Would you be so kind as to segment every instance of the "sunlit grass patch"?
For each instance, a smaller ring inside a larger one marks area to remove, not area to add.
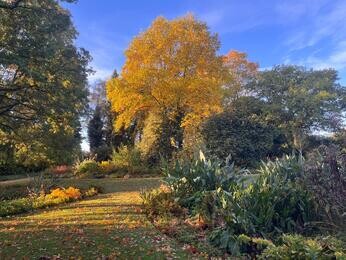
[[[85,259],[93,259],[104,256],[123,259],[131,259],[145,256],[150,259],[183,258],[187,258],[187,252],[173,240],[160,233],[147,219],[142,211],[139,191],[147,186],[156,187],[160,184],[158,179],[132,179],[128,180],[119,180],[107,183],[102,180],[85,181],[80,185],[87,186],[92,183],[105,189],[107,193],[89,199],[68,204],[50,210],[40,211],[34,214],[0,220],[0,259],[7,259],[13,257],[19,258],[26,257],[34,259],[44,256],[59,256],[65,259],[69,257],[81,257]],[[71,184],[68,180],[67,185]]]

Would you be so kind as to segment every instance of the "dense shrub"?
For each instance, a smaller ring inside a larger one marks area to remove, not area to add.
[[[179,201],[183,206],[195,209],[201,206],[201,202],[207,197],[212,194],[215,194],[219,189],[224,190],[228,190],[237,185],[244,182],[247,178],[248,171],[236,168],[227,158],[226,162],[222,162],[217,160],[206,160],[204,155],[201,151],[199,158],[191,161],[176,161],[173,167],[172,165],[166,164],[163,171],[166,176],[165,180],[172,191],[177,201]]]
[[[309,154],[305,163],[304,174],[301,179],[307,190],[309,190],[313,197],[319,213],[324,222],[325,228],[332,229],[342,230],[346,233],[346,154],[341,154],[337,147],[333,146],[321,146],[317,149]],[[322,226],[320,222],[318,226]]]
[[[4,217],[10,215],[22,213],[30,211],[33,207],[33,203],[31,198],[21,198],[19,199],[12,200],[6,201],[1,201],[0,206],[0,217]]]
[[[312,259],[346,259],[346,251],[342,242],[330,236],[326,237],[320,237],[312,239],[308,238],[298,235],[285,235],[281,237],[281,242],[277,246],[273,244],[268,245],[268,246],[259,257],[261,259],[295,259],[299,260]]]
[[[17,164],[13,163],[0,163],[0,176],[3,175],[24,175],[25,173],[25,168]]]
[[[266,236],[288,232],[303,232],[306,224],[316,219],[314,203],[310,194],[298,181],[298,177],[303,174],[303,166],[301,160],[295,156],[287,156],[285,157],[262,165],[258,171],[259,177],[245,189],[239,192],[239,199],[231,199],[230,211],[234,210],[234,203],[241,206],[240,215],[246,218],[245,225],[242,224],[245,222],[236,223],[243,225],[243,233]],[[229,195],[225,195],[229,200]],[[231,226],[235,224],[231,222]]]
[[[226,229],[220,228],[215,228],[212,232],[210,236],[210,240],[211,244],[223,250],[224,251],[232,253],[233,256],[250,255],[253,259],[257,255],[261,254],[268,246],[272,246],[274,244],[269,240],[257,237],[250,237],[246,235],[242,234],[238,235],[230,232]]]
[[[302,156],[288,156],[264,163],[256,170],[256,175],[250,175],[248,171],[237,168],[227,160],[225,164],[215,160],[206,160],[201,152],[200,159],[189,161],[177,161],[173,166],[169,164],[163,169],[167,176],[166,180],[170,193],[164,193],[156,191],[148,194],[143,198],[146,203],[146,211],[153,217],[167,214],[170,203],[178,203],[179,206],[187,209],[188,218],[195,216],[202,219],[211,232],[209,237],[212,244],[234,255],[248,254],[253,256],[261,254],[267,248],[274,248],[273,244],[269,239],[276,241],[285,233],[312,234],[317,231],[311,223],[320,223],[322,217],[319,211],[317,198],[314,194],[314,189],[310,188],[311,182],[308,171],[312,169]],[[344,169],[341,163],[337,168],[339,173]],[[343,195],[340,195],[340,202],[342,202]],[[314,188],[318,189],[320,184]]]
[[[286,141],[279,129],[266,120],[265,108],[263,102],[251,97],[242,97],[237,100],[234,105],[221,113],[211,117],[203,124],[202,131],[203,138],[209,154],[223,160],[230,154],[235,163],[239,166],[254,167],[262,160],[269,156],[277,156],[282,154],[282,147]]]
[[[65,176],[70,175],[72,171],[71,167],[67,165],[59,165],[57,166],[56,166],[50,169],[50,173],[54,175],[62,177]]]
[[[79,176],[86,176],[93,177],[93,176],[98,174],[100,169],[99,165],[95,160],[91,159],[86,159],[84,160],[76,163],[74,167],[75,167],[75,173]]]
[[[99,170],[101,174],[105,175],[109,175],[109,174],[117,172],[120,169],[111,161],[103,161],[99,163]]]
[[[139,150],[136,148],[131,148],[127,146],[120,146],[118,150],[113,152],[112,157],[112,162],[118,167],[125,167],[132,168],[140,166],[142,166],[141,154]]]
[[[43,193],[38,195],[34,195],[30,197],[23,198],[11,200],[7,200],[1,201],[0,206],[0,217],[3,217],[16,214],[23,213],[31,211],[35,209],[43,208],[60,204],[81,199],[83,197],[88,197],[96,195],[99,191],[97,189],[92,187],[83,193],[77,188],[70,187],[66,189],[60,188],[53,189],[50,193],[46,194]]]
[[[135,176],[152,175],[159,175],[158,168],[150,168],[142,162],[139,151],[135,149],[131,149],[126,147],[127,146],[122,146],[118,152],[113,152],[113,159],[108,161],[104,161],[98,162],[93,159],[86,159],[83,161],[75,163],[74,170],[75,175],[79,177],[96,178],[103,178],[109,175],[117,177],[123,177],[127,175]]]
[[[160,188],[155,189],[149,192],[144,191],[140,194],[143,202],[144,209],[148,216],[152,218],[159,216],[183,216],[184,212],[183,208],[175,201],[171,191],[167,186],[161,184]]]

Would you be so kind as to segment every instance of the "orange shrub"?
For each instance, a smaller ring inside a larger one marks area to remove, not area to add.
[[[57,189],[52,190],[50,194],[48,194],[49,197],[54,198],[68,199],[68,197],[66,193],[65,193],[63,189],[59,188],[55,188]]]
[[[46,196],[48,196],[53,199],[59,199],[66,200],[66,201],[71,199],[75,200],[81,198],[81,193],[79,189],[71,187],[67,188],[69,189],[65,189],[57,188],[51,191],[51,193]]]
[[[69,189],[64,190],[67,196],[72,199],[80,199],[81,197],[81,193],[79,189],[71,187],[67,188]]]

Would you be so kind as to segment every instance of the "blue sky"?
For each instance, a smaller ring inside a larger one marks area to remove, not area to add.
[[[164,0],[136,0],[119,1],[101,0],[80,0],[75,4],[65,4],[72,14],[75,25],[79,33],[77,44],[89,50],[93,58],[92,66],[96,73],[90,77],[91,82],[98,78],[108,78],[114,69],[120,71],[124,61],[124,51],[133,37],[150,26],[151,22],[157,17],[161,15],[171,19],[191,13],[208,24],[212,32],[218,33],[221,41],[221,55],[233,49],[248,53],[250,60],[258,62],[261,68],[269,68],[276,64],[297,64],[318,69],[332,67],[338,70],[341,84],[346,85],[346,0],[213,0]]]
[[[246,52],[251,60],[259,63],[262,69],[268,69],[277,64],[296,64],[319,69],[332,67],[339,71],[340,83],[346,86],[346,0],[202,0],[129,0],[125,1],[103,0],[80,0],[75,4],[64,4],[71,12],[76,27],[79,33],[76,44],[89,50],[93,58],[91,66],[97,72],[89,77],[90,82],[109,77],[115,68],[119,72],[124,62],[124,52],[134,36],[148,28],[153,20],[160,15],[171,19],[191,13],[208,24],[212,32],[218,33],[221,43],[220,54],[224,54],[233,49]],[[83,150],[88,150],[88,141],[84,139],[82,145]],[[83,136],[87,135],[84,130]]]

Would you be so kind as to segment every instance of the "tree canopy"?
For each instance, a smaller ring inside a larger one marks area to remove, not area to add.
[[[134,38],[126,52],[126,61],[119,77],[111,79],[107,84],[107,94],[113,109],[117,114],[115,125],[118,130],[123,126],[128,127],[135,121],[139,124],[143,125],[149,114],[153,114],[159,119],[151,122],[160,122],[156,129],[162,127],[166,129],[163,138],[160,142],[165,143],[168,150],[182,145],[182,137],[180,129],[191,126],[195,128],[201,121],[210,115],[222,110],[222,92],[221,87],[227,76],[227,71],[223,63],[223,58],[217,54],[220,45],[217,35],[210,32],[206,24],[189,15],[184,17],[176,19],[170,21],[162,17],[157,18],[146,31]]]
[[[295,147],[301,148],[304,135],[308,134],[315,130],[332,130],[343,124],[344,113],[346,105],[345,101],[346,93],[346,89],[337,82],[337,73],[334,69],[314,70],[308,70],[302,67],[294,66],[276,66],[272,70],[262,71],[256,81],[249,85],[253,94],[267,103],[272,119],[276,121],[281,128],[286,130],[287,134],[291,136]]]
[[[24,0],[1,3],[0,8],[0,121],[1,143],[9,143],[13,146],[25,143],[28,149],[33,146],[30,141],[34,132],[43,139],[47,135],[56,135],[80,138],[79,133],[79,117],[84,112],[87,105],[87,76],[89,72],[88,63],[90,59],[88,52],[83,49],[77,49],[74,44],[77,33],[73,25],[69,12],[61,7],[57,1],[51,0],[36,1],[32,0]],[[22,131],[21,128],[26,129],[31,131]]]
[[[220,86],[224,80],[224,71],[221,57],[217,55],[219,44],[217,35],[210,33],[206,24],[196,20],[192,16],[188,16],[169,21],[162,17],[157,18],[147,30],[134,38],[126,52],[126,61],[119,78],[110,80],[108,84],[108,97],[112,103],[113,109],[119,113],[116,123],[117,129],[124,125],[129,126],[133,119],[152,112],[164,113],[169,117],[174,118],[179,111],[183,113],[183,124],[193,123],[199,118],[204,117],[221,110],[221,95]]]

